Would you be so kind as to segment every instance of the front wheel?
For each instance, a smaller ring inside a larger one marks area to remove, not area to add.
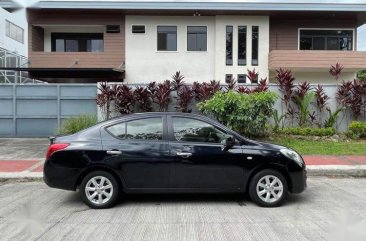
[[[249,185],[249,195],[252,200],[253,201],[260,206],[267,207],[277,207],[281,205],[287,197],[288,193],[288,185],[286,180],[280,172],[271,169],[267,169],[259,172],[253,177]]]
[[[96,209],[100,209],[109,208],[113,206],[118,200],[119,192],[119,188],[118,183],[115,177],[109,173],[104,171],[94,171],[85,176],[81,184],[80,189],[81,194],[84,202],[86,204],[90,207]]]

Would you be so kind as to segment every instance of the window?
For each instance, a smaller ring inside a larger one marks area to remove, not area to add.
[[[24,29],[12,23],[7,20],[6,21],[6,28],[5,33],[6,31],[6,36],[15,40],[21,43],[24,43]]]
[[[145,33],[145,26],[143,25],[132,25],[132,33]]]
[[[104,48],[103,33],[51,33],[51,48],[53,52],[103,52]]]
[[[232,81],[233,75],[231,74],[226,74],[225,77],[225,83],[230,83]]]
[[[121,123],[108,127],[107,130],[114,136],[122,139],[143,140],[163,140],[163,127],[162,118],[157,117],[155,118],[150,118],[135,120],[123,123]]]
[[[246,26],[239,26],[238,29],[238,64],[239,66],[243,66],[246,65],[246,47],[247,33]]]
[[[233,63],[233,26],[226,26],[226,65],[232,65]]]
[[[349,51],[353,50],[353,30],[319,30],[313,29],[315,30],[300,30],[300,42],[299,44],[300,50],[342,50]]]
[[[237,83],[246,83],[246,77],[248,77],[244,74],[238,74],[237,79]]]
[[[259,27],[257,26],[252,26],[252,65],[254,66],[258,65],[258,45],[259,31]]]
[[[174,137],[176,141],[197,142],[217,143],[221,143],[226,137],[226,133],[219,130],[213,126],[205,122],[189,118],[173,117],[173,123]]]
[[[175,26],[158,26],[157,29],[158,36],[156,37],[158,38],[157,43],[157,50],[160,51],[177,51],[177,27]]]
[[[187,51],[207,51],[207,27],[205,26],[188,26],[187,29]]]

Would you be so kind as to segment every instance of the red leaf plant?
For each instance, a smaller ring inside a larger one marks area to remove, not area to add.
[[[338,81],[338,79],[340,76],[342,72],[342,70],[345,68],[339,63],[335,63],[337,64],[333,66],[332,64],[331,67],[329,70],[330,75],[334,77],[336,81],[337,79]]]
[[[182,72],[178,71],[171,77],[172,79],[172,90],[176,91],[180,89],[184,84],[183,78],[184,79],[185,77],[180,73]]]
[[[250,83],[255,83],[257,82],[258,74],[260,73],[256,72],[255,68],[252,70],[247,69],[247,76],[250,81]]]
[[[177,90],[177,96],[178,96],[177,100],[177,104],[176,109],[182,112],[191,112],[192,110],[187,108],[189,105],[194,96],[194,92],[191,87],[190,87],[186,85],[183,86]]]
[[[115,107],[116,111],[117,111],[122,114],[128,114],[132,113],[131,107],[132,108],[135,101],[134,100],[134,96],[133,92],[130,87],[126,86],[128,85],[122,84],[124,85],[118,85],[116,89]]]
[[[134,97],[138,104],[140,109],[145,112],[148,112],[152,110],[151,101],[151,93],[148,89],[147,87],[142,87],[140,86],[135,89],[133,93]]]
[[[172,90],[170,80],[166,80],[162,83],[158,84],[157,88],[153,89],[155,93],[154,92],[153,98],[153,102],[155,102],[159,107],[159,111],[161,111],[165,112],[168,110],[168,106],[170,101],[170,94]]]

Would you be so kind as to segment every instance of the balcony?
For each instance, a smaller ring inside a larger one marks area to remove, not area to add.
[[[35,68],[93,68],[120,68],[123,61],[123,57],[119,51],[107,53],[103,52],[71,52],[36,52],[34,51],[29,54],[30,67]]]
[[[326,51],[304,50],[272,50],[269,54],[269,69],[272,70],[276,69],[283,68],[294,70],[309,71],[317,71],[327,69],[329,69],[331,65],[338,63],[343,64],[345,72],[349,72],[361,70],[366,68],[366,51]]]

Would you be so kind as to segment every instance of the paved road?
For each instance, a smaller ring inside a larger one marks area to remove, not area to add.
[[[0,240],[116,240],[154,240],[158,241],[171,240],[267,240],[348,240],[366,240],[366,179],[343,179],[319,178],[311,177],[308,182],[309,187],[303,194],[291,196],[290,200],[283,207],[269,209],[257,207],[245,198],[235,195],[218,196],[214,195],[144,196],[130,196],[113,209],[103,210],[91,210],[82,203],[77,193],[48,188],[45,184],[37,182],[21,183],[0,183]]]
[[[47,138],[0,138],[0,160],[44,160],[46,152],[50,142]]]

